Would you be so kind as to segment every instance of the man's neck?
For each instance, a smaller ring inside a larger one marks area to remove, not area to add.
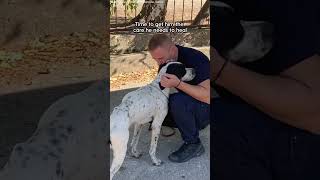
[[[173,50],[173,55],[172,60],[173,58],[176,62],[178,59],[178,49],[176,45],[174,45]]]

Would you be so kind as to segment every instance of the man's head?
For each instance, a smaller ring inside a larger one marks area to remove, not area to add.
[[[176,49],[175,45],[167,35],[163,34],[156,34],[154,35],[153,35],[149,42],[148,47],[148,49],[151,55],[156,61],[158,64],[159,65],[166,63],[167,63],[168,60],[173,59],[174,59],[174,57]]]

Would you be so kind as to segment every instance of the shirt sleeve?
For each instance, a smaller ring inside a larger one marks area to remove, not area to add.
[[[196,52],[193,58],[192,62],[194,63],[193,66],[194,67],[196,72],[196,76],[194,80],[196,83],[197,84],[198,84],[208,79],[210,79],[210,63],[208,57],[201,52],[196,50]]]

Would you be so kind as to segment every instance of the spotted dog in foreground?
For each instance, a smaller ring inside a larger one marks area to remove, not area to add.
[[[134,132],[131,144],[132,149],[131,150],[133,156],[138,158],[142,155],[137,150],[137,146],[142,125],[151,121],[152,121],[152,132],[151,143],[149,153],[151,157],[153,164],[157,166],[161,165],[161,160],[155,157],[157,143],[162,123],[168,112],[168,101],[170,88],[165,88],[160,85],[161,76],[165,73],[173,74],[183,81],[191,81],[195,76],[194,70],[190,68],[187,68],[182,64],[178,62],[170,62],[161,68],[157,76],[153,82],[147,85],[125,95],[120,105],[115,107],[110,117],[110,133],[111,147],[113,151],[113,159],[110,170],[110,178],[112,179],[121,166],[125,158],[127,149],[127,145],[129,138],[129,127],[134,124]]]
[[[35,132],[26,142],[20,143],[15,146],[6,165],[0,172],[0,179],[4,180],[97,180],[106,179],[107,175],[106,169],[108,169],[106,159],[108,158],[106,148],[107,144],[105,138],[108,134],[107,115],[107,105],[108,99],[107,94],[108,86],[106,80],[96,82],[88,88],[81,92],[63,97],[51,105],[42,116]]]

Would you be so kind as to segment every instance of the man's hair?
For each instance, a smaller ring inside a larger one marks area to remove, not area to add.
[[[149,42],[148,46],[148,50],[151,51],[157,48],[158,47],[162,46],[166,44],[170,44],[172,43],[171,38],[164,34],[156,34],[154,35],[153,35]]]

